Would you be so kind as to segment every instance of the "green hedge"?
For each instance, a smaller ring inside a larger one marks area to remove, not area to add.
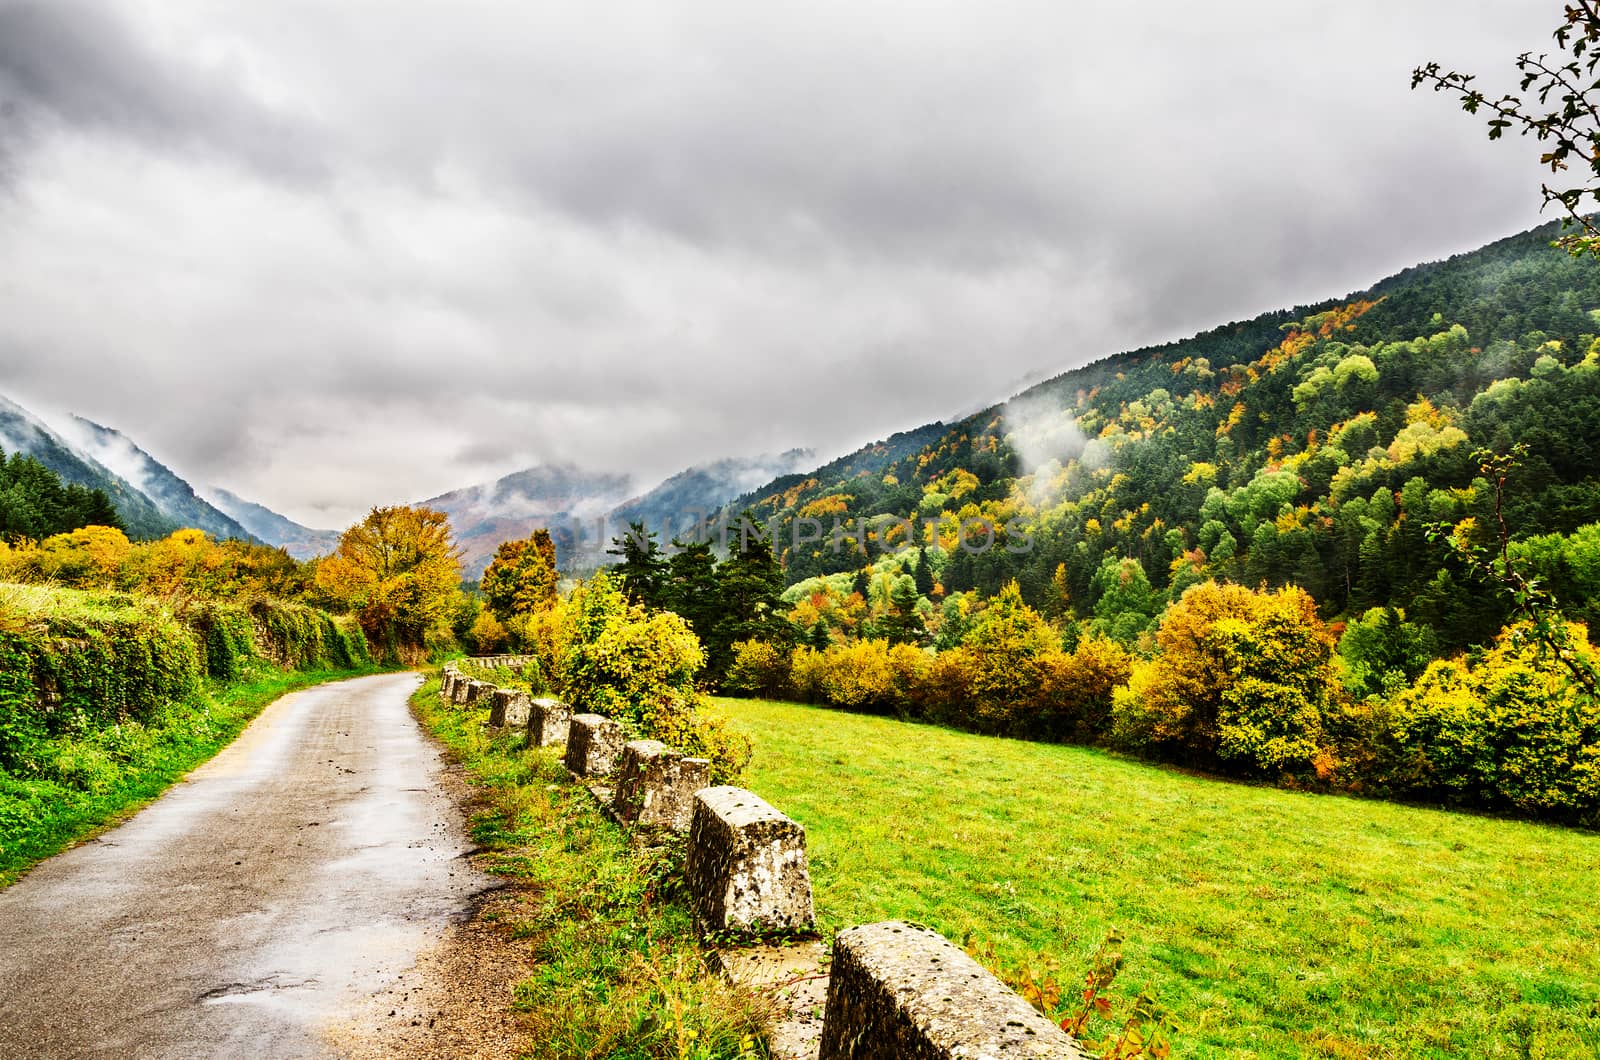
[[[35,759],[54,755],[47,742],[127,722],[150,723],[170,704],[193,701],[207,678],[226,685],[242,679],[252,662],[292,671],[355,669],[369,663],[367,644],[358,624],[303,605],[262,598],[240,605],[203,602],[175,611],[158,602],[122,595],[7,585],[0,601],[0,769],[18,776],[33,775],[50,764]]]

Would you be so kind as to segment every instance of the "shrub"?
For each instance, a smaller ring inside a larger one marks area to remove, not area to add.
[[[1394,790],[1466,805],[1504,808],[1591,824],[1600,823],[1600,702],[1571,682],[1562,668],[1521,625],[1505,630],[1480,661],[1444,660],[1431,664],[1414,686],[1396,697],[1383,715],[1378,753],[1380,780]],[[1568,631],[1577,651],[1593,665],[1598,660],[1583,625],[1571,624]]]
[[[36,772],[40,765],[33,757],[40,741],[48,737],[79,732],[120,722],[151,720],[170,702],[188,700],[198,692],[203,671],[195,634],[168,611],[114,597],[93,597],[41,590],[36,599],[45,610],[0,630],[0,768],[22,776]]]
[[[201,665],[206,675],[224,682],[236,680],[242,675],[244,662],[255,653],[250,614],[241,607],[212,603],[203,605],[188,615],[188,622],[197,635],[197,644],[202,656]]]
[[[555,673],[557,687],[575,711],[605,714],[635,732],[663,740],[686,752],[711,758],[714,777],[726,782],[738,774],[749,757],[749,741],[703,716],[704,699],[694,683],[707,658],[700,642],[683,618],[671,612],[652,612],[627,602],[613,578],[603,572],[572,591],[564,609],[550,612],[565,615]]]
[[[913,712],[930,721],[954,725],[964,724],[969,716],[973,694],[973,667],[970,655],[959,646],[937,653],[928,659],[913,692]]]
[[[825,702],[822,691],[822,673],[826,664],[823,651],[807,645],[796,646],[790,656],[790,679],[796,696],[805,702],[819,704]]]
[[[1041,685],[1037,695],[1033,734],[1050,739],[1094,744],[1109,731],[1115,689],[1127,683],[1132,673],[1132,657],[1116,640],[1088,634],[1080,639],[1073,652],[1051,652],[1040,657]]]
[[[466,638],[472,651],[480,655],[498,654],[504,651],[508,643],[508,634],[506,629],[491,610],[485,609],[480,611],[467,632]]]
[[[824,652],[818,684],[824,702],[843,708],[883,711],[892,709],[895,688],[888,657],[888,642],[881,640],[862,640],[851,643],[831,646]]]
[[[733,644],[733,661],[724,680],[724,687],[733,693],[771,698],[781,698],[793,693],[790,671],[791,649],[767,642],[747,639]]]

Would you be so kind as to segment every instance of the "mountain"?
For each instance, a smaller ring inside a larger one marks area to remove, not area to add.
[[[1482,547],[1495,546],[1498,511],[1516,538],[1535,538],[1558,594],[1584,561],[1562,559],[1578,528],[1600,518],[1600,266],[1550,248],[1559,227],[1547,225],[1441,261],[1415,266],[1350,295],[1227,324],[1188,339],[1123,353],[1057,376],[954,423],[919,426],[812,471],[779,477],[729,506],[753,508],[773,529],[791,584],[854,570],[899,546],[904,520],[928,543],[944,593],[972,590],[987,596],[1015,578],[1029,602],[1052,614],[1106,619],[1147,580],[1154,607],[1205,577],[1307,588],[1331,619],[1394,603],[1433,627],[1445,648],[1483,642],[1504,621],[1494,594],[1471,582],[1426,529],[1440,523]],[[1500,505],[1473,452],[1483,446],[1503,453],[1517,441],[1529,448]],[[836,517],[860,529],[862,545],[803,540]],[[956,525],[979,518],[998,529],[991,548],[984,532],[961,549]]]
[[[464,574],[472,580],[479,576],[502,541],[529,536],[537,527],[549,528],[556,541],[561,568],[569,573],[581,573],[608,562],[605,551],[632,521],[641,521],[665,542],[757,485],[805,466],[815,459],[809,450],[795,449],[780,454],[728,458],[686,468],[641,494],[630,476],[585,471],[571,464],[549,465],[522,470],[491,483],[454,491],[422,503],[449,513],[457,542],[462,546]]]
[[[168,519],[180,527],[201,529],[217,540],[232,538],[251,540],[258,539],[237,521],[197,495],[191,485],[118,431],[74,415],[57,421],[58,433],[77,451],[131,485]]]
[[[33,457],[56,473],[66,482],[104,491],[110,496],[131,537],[146,538],[162,536],[178,528],[178,522],[160,509],[156,503],[126,480],[86,453],[77,448],[39,417],[0,395],[0,445],[7,453],[20,452]]]
[[[75,415],[53,416],[47,420],[0,395],[0,448],[33,456],[67,482],[106,491],[133,538],[161,537],[181,527],[202,529],[216,539],[234,538],[284,546],[301,559],[323,550],[331,532],[309,530],[266,509],[221,490],[211,491],[219,504],[200,496],[186,481],[119,431]]]
[[[569,463],[538,466],[511,473],[493,482],[455,490],[421,503],[449,515],[457,544],[463,549],[463,576],[476,581],[502,541],[529,537],[536,528],[548,528],[556,539],[563,567],[568,566],[568,557],[598,537],[600,521],[637,487],[628,475],[586,471]]]
[[[293,557],[303,560],[329,554],[337,547],[340,537],[339,531],[310,529],[262,505],[245,500],[226,490],[215,486],[206,488],[205,493],[212,504],[234,520],[251,534],[270,545],[283,548]]]

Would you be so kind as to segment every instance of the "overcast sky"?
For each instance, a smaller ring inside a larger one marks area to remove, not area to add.
[[[657,477],[715,456],[809,446],[826,455],[1011,394],[1022,383],[1120,350],[1362,287],[1409,264],[1473,247],[1537,222],[1540,172],[1531,142],[1494,143],[1448,97],[1408,89],[1411,67],[1432,57],[1508,86],[1516,52],[1547,47],[1561,4],[1466,0],[968,2],[637,3],[506,0],[0,0],[0,394],[117,426],[193,482],[219,484],[315,526],[342,526],[371,504],[415,500],[549,460]]]

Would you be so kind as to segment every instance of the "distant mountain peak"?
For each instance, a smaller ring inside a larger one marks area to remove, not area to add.
[[[204,493],[210,502],[240,524],[252,534],[271,545],[285,549],[291,556],[303,560],[331,553],[338,545],[340,535],[338,531],[308,528],[260,504],[246,500],[221,487],[207,486]]]

